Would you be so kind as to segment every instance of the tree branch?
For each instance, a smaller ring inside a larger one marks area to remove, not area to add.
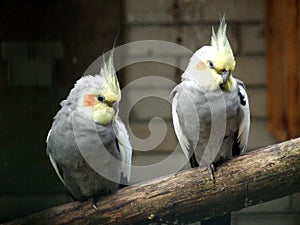
[[[196,168],[153,180],[146,183],[134,185],[123,189],[114,194],[103,198],[98,201],[98,211],[92,208],[90,202],[74,202],[60,206],[26,217],[12,221],[6,224],[115,224],[160,224],[168,221],[179,224],[184,224],[227,212],[239,210],[246,207],[292,194],[300,191],[300,138],[250,152],[231,160],[218,167],[215,173],[215,182],[212,181],[206,168],[202,169]]]

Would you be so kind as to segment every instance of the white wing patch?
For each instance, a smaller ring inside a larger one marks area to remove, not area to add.
[[[51,134],[52,129],[50,129],[47,135],[46,142],[48,145],[48,141]]]
[[[189,155],[189,150],[188,152],[189,147],[189,143],[187,138],[183,132],[181,128],[179,118],[177,112],[177,94],[175,94],[175,95],[172,102],[172,114],[174,129],[180,145],[185,155],[188,159],[190,158]]]
[[[49,157],[51,163],[54,168],[56,173],[63,184],[65,185],[65,183],[60,173],[56,163],[52,156],[51,155],[49,151],[47,151],[47,153]],[[52,129],[50,129],[50,131],[48,133],[46,141],[47,145],[48,145],[49,138],[51,134]]]
[[[132,152],[132,148],[130,143],[129,136],[127,132],[126,128],[124,124],[121,120],[122,119],[118,118],[115,123],[117,131],[117,138],[120,150],[120,152],[122,164],[121,172],[123,173],[123,176],[127,178],[128,182],[129,182],[131,174],[131,168]]]
[[[244,98],[242,100],[244,104],[240,104],[240,107],[242,111],[243,115],[243,117],[239,127],[238,139],[240,144],[239,144],[241,151],[241,152],[245,152],[248,141],[250,125],[250,110],[248,97],[246,91],[246,90],[243,85],[239,83],[238,85],[240,96],[240,97]]]
[[[49,152],[48,151],[48,155],[50,159],[51,163],[55,170],[55,171],[57,174],[62,183],[65,185],[65,183],[59,172],[58,168],[56,163]]]

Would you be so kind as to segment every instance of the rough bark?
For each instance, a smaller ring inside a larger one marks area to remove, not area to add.
[[[250,152],[231,160],[218,167],[215,173],[215,182],[212,181],[206,168],[202,169],[196,168],[153,180],[146,183],[134,185],[123,189],[114,194],[103,198],[98,201],[98,210],[93,209],[90,202],[74,202],[60,206],[26,217],[18,219],[6,224],[105,224],[161,224],[169,221],[169,224],[185,224],[228,212],[239,210],[246,207],[292,194],[300,191],[300,138]]]

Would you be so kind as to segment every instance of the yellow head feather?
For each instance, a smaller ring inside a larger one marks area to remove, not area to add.
[[[116,75],[113,60],[113,49],[106,63],[104,56],[103,57],[103,62],[100,70],[99,75],[104,78],[104,83],[102,88],[100,94],[106,100],[103,102],[99,102],[95,104],[93,109],[94,117],[95,122],[105,126],[115,120],[118,114],[118,103],[121,98],[121,92],[119,87],[119,83]]]
[[[211,47],[215,49],[216,53],[216,56],[214,60],[213,59],[214,68],[217,73],[218,74],[222,74],[223,71],[228,71],[229,75],[228,79],[226,83],[222,84],[222,89],[226,91],[230,91],[235,89],[236,87],[236,81],[232,78],[232,73],[235,68],[235,61],[232,49],[226,35],[226,31],[227,25],[225,21],[225,17],[224,15],[220,21],[219,29],[218,30],[216,34],[212,28]]]
[[[220,21],[219,29],[218,29],[217,33],[215,33],[213,27],[212,29],[211,46],[216,49],[217,53],[217,57],[214,62],[216,69],[226,69],[232,71],[234,70],[235,66],[235,62],[233,53],[229,42],[226,35],[226,31],[227,25],[225,21],[225,17],[224,15]]]
[[[113,50],[111,50],[111,53],[107,62],[106,63],[103,55],[103,64],[100,70],[100,76],[101,76],[105,79],[105,83],[101,91],[108,101],[120,101],[121,97],[121,94],[119,84],[115,71],[113,60]]]

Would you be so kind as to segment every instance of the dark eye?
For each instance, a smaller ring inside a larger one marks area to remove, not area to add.
[[[102,96],[101,95],[97,96],[97,100],[100,102],[104,102],[105,100],[106,99]]]
[[[214,65],[212,61],[208,61],[208,65],[210,68],[214,68]]]

